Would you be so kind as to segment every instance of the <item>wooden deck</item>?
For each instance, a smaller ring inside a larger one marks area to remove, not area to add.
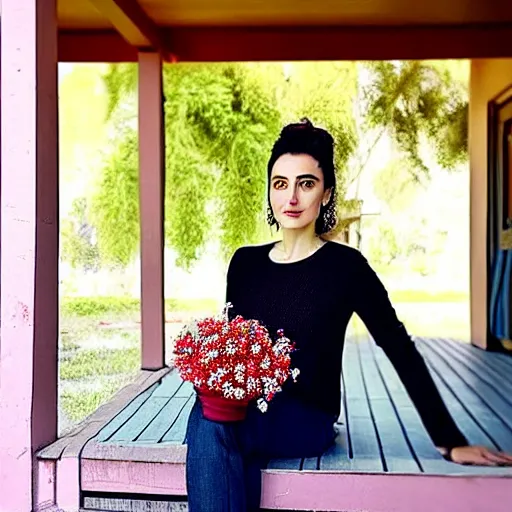
[[[410,512],[412,502],[417,512],[434,510],[439,511],[472,510],[506,511],[512,501],[512,468],[489,468],[462,466],[447,462],[437,452],[425,430],[414,407],[386,356],[372,341],[348,341],[344,361],[344,410],[337,426],[339,432],[335,446],[318,459],[274,460],[264,472],[264,507],[269,508],[332,510],[397,510]],[[134,499],[185,496],[185,427],[194,399],[192,387],[172,371],[140,394],[118,413],[91,439],[86,442],[80,456],[81,482],[85,510],[89,504],[112,503],[109,497],[121,499],[125,494]],[[437,385],[462,431],[471,442],[512,452],[512,358],[502,354],[484,352],[470,345],[448,340],[416,339],[417,346],[426,359]]]

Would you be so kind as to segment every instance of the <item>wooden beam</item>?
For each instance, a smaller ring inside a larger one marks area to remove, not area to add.
[[[201,62],[246,61],[330,60],[448,59],[512,57],[512,24],[495,25],[407,27],[179,27],[162,30],[178,61]],[[113,31],[64,31],[60,33],[59,48],[59,60],[65,62],[137,62],[137,52]]]
[[[1,96],[2,100],[1,123],[1,159],[2,165],[1,230],[2,244],[1,265],[0,440],[0,511],[22,511],[39,510],[47,496],[39,496],[40,483],[34,456],[37,449],[54,441],[57,436],[58,328],[59,204],[58,196],[57,23],[56,0],[3,0],[1,22],[2,43],[1,52]]]
[[[89,0],[92,5],[111,22],[114,27],[123,38],[135,48],[151,50],[158,52],[166,62],[174,60],[169,49],[161,30],[142,8],[136,0]]]
[[[162,62],[158,54],[140,53],[139,58],[139,157],[141,252],[141,342],[142,370],[155,370],[163,368],[165,364],[165,323],[164,300],[164,176],[165,144],[162,75]]]

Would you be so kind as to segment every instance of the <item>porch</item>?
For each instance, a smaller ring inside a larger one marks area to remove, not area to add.
[[[455,465],[444,460],[436,450],[395,371],[381,349],[368,339],[350,339],[346,343],[343,367],[344,400],[341,415],[336,425],[338,433],[336,445],[317,459],[272,460],[263,475],[263,506],[268,509],[316,510],[343,511],[370,510],[410,512],[412,502],[417,511],[489,510],[506,512],[512,499],[512,482],[502,480],[512,478],[512,468],[486,468]],[[185,428],[194,397],[192,386],[181,381],[175,370],[165,369],[132,387],[128,394],[125,389],[69,434],[38,453],[40,464],[56,471],[57,494],[64,495],[71,486],[79,486],[82,510],[120,511],[153,510],[179,510],[186,498],[185,475]],[[427,362],[444,399],[462,431],[472,443],[512,452],[512,359],[504,354],[485,352],[469,344],[446,339],[418,339],[414,341]],[[80,469],[80,482],[71,482],[65,468],[76,463]]]
[[[230,0],[215,3],[136,0],[3,0],[1,9],[2,137],[1,160],[1,244],[0,481],[11,493],[0,492],[1,511],[135,510],[146,502],[184,497],[184,428],[191,403],[190,388],[180,383],[164,363],[163,252],[163,184],[165,153],[163,125],[162,62],[208,62],[233,60],[400,59],[472,58],[469,127],[470,179],[471,339],[474,344],[488,349],[489,334],[488,161],[487,107],[512,81],[512,6],[498,0],[481,3],[431,1],[411,10],[407,2],[315,2],[297,9],[296,2],[259,2],[257,7]],[[58,323],[59,309],[59,191],[57,62],[139,62],[139,81],[142,367],[139,378],[67,435],[57,440]],[[346,395],[337,446],[318,460],[276,461],[264,472],[264,507],[287,509],[402,511],[508,510],[512,497],[509,468],[465,468],[445,462],[433,447],[391,366],[381,352],[368,342],[347,344],[344,381]],[[450,408],[469,441],[512,451],[511,358],[447,340],[419,340],[419,345]],[[165,502],[153,508],[165,510]]]

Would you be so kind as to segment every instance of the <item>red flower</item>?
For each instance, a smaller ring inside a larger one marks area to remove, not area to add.
[[[278,331],[278,339],[274,343],[265,327],[255,320],[247,320],[238,316],[229,322],[227,312],[231,305],[227,304],[222,316],[210,317],[194,322],[183,330],[175,341],[175,365],[184,380],[191,381],[199,391],[211,393],[229,399],[245,401],[257,399],[260,410],[266,411],[267,405],[290,375],[295,380],[300,370],[290,368],[290,355],[294,348],[293,343],[285,336],[282,330]]]

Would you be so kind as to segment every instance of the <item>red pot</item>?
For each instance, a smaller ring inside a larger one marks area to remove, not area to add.
[[[228,399],[208,391],[196,390],[202,405],[203,415],[208,420],[220,422],[234,422],[244,420],[246,417],[249,400],[244,400]]]

